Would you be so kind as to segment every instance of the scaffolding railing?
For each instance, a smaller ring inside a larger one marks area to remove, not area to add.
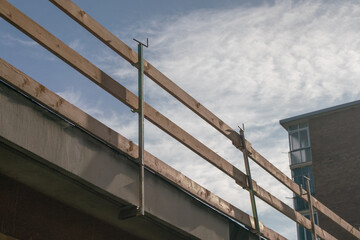
[[[355,237],[360,238],[360,232],[312,196],[308,199],[307,192],[283,173],[253,148],[248,140],[244,139],[243,144],[240,134],[235,131],[168,78],[148,62],[143,59],[144,72],[147,76],[186,106],[225,136],[232,142],[234,146],[242,151],[246,151],[248,157],[250,158],[298,196],[306,201],[310,200],[315,208]],[[0,0],[0,16],[75,69],[119,100],[132,109],[138,109],[138,97],[82,56],[13,6],[5,0]],[[258,185],[253,179],[250,184],[248,176],[220,156],[146,103],[144,103],[144,117],[152,123],[187,147],[210,163],[235,180],[236,183],[246,190],[250,190],[250,185],[255,195],[294,221],[312,232],[316,231],[317,236],[322,239],[337,239],[318,226],[312,226],[312,222],[302,215]],[[96,37],[134,66],[137,67],[138,55],[129,47],[70,0],[49,0]],[[274,235],[273,231],[261,225],[260,229],[262,236],[271,239],[284,239],[281,235]],[[256,230],[256,223],[252,220],[249,227]]]

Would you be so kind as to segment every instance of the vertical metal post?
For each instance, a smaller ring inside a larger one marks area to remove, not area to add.
[[[138,210],[140,215],[145,215],[145,201],[144,178],[144,76],[143,69],[144,71],[143,60],[143,46],[148,47],[148,38],[146,45],[142,43],[135,39],[133,40],[138,42],[138,61],[137,65],[138,69],[138,111],[137,109],[138,115],[138,138],[139,144],[138,161],[140,166],[139,183],[139,206]]]
[[[249,190],[251,203],[253,216],[255,222],[255,226],[259,240],[261,240],[261,233],[258,215],[256,205],[255,198],[253,190],[252,180],[249,162],[248,157],[248,153],[246,148],[246,144],[243,127],[243,129],[240,128],[240,133],[244,160],[246,170],[247,178],[248,176]]]
[[[132,111],[138,113],[138,153],[139,175],[139,206],[135,206],[131,205],[121,208],[119,212],[119,218],[122,220],[142,215],[145,215],[145,197],[144,174],[144,76],[143,71],[144,73],[143,58],[143,46],[148,47],[148,38],[146,45],[135,39],[132,39],[138,43],[138,62],[132,65],[138,68],[138,109],[136,110],[132,109]]]
[[[306,189],[308,198],[308,202],[310,217],[311,222],[312,226],[312,239],[315,240],[317,239],[315,224],[314,214],[313,207],[311,199],[310,179],[311,178],[306,177],[305,175],[304,177],[306,181]]]
[[[145,201],[144,196],[144,110],[143,106],[144,102],[144,95],[143,68],[143,47],[141,43],[139,43],[138,46],[138,61],[139,65],[138,72],[138,99],[139,97],[138,104],[138,118],[139,130],[138,135],[139,147],[139,151],[138,156],[139,154],[140,174],[140,188],[139,211],[141,215],[144,215],[144,205]]]

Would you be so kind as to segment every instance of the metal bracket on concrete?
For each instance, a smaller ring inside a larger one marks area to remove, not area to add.
[[[138,216],[139,216],[139,208],[137,206],[129,205],[121,208],[119,212],[119,219],[124,220]]]

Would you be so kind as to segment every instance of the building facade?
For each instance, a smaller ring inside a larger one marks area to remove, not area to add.
[[[281,120],[280,123],[288,132],[289,140],[289,155],[290,167],[293,180],[305,189],[305,182],[304,175],[310,179],[311,194],[344,219],[356,228],[360,228],[360,101],[357,101],[340,105],[333,107],[320,110]],[[347,233],[325,216],[315,211],[315,222],[339,239],[348,240],[356,239]],[[294,208],[305,216],[310,218],[307,203],[295,195],[294,200]],[[297,228],[299,240],[308,240],[312,239],[311,233],[298,225]]]

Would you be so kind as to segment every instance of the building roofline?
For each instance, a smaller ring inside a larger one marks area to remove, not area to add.
[[[287,131],[287,125],[288,127],[291,123],[300,122],[306,120],[329,114],[340,111],[346,110],[351,108],[360,107],[360,100],[359,100],[347,103],[338,105],[332,107],[326,108],[319,110],[303,114],[302,114],[288,118],[283,119],[279,121],[280,125],[284,127]]]

